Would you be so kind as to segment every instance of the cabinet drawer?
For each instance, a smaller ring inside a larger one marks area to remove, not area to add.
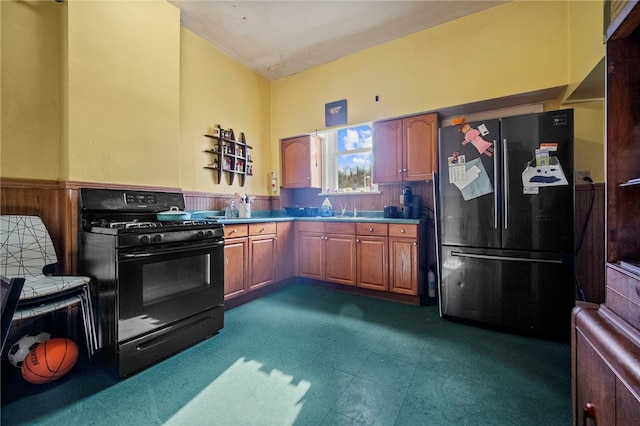
[[[399,224],[389,224],[389,236],[394,237],[398,237],[417,238],[418,230],[417,225]]]
[[[329,234],[355,235],[356,231],[355,223],[351,222],[352,223],[325,223],[325,233]]]
[[[388,236],[388,224],[372,223],[357,223],[357,234],[362,236],[367,235],[384,236]]]
[[[324,222],[298,222],[298,230],[304,232],[314,232],[323,233],[325,228],[324,227]]]
[[[635,327],[640,327],[640,282],[631,274],[621,270],[612,265],[607,265],[607,279],[606,296],[607,306],[618,315]]]
[[[249,235],[254,236],[259,235],[272,234],[276,234],[276,222],[271,222],[269,223],[257,223],[249,224]]]
[[[245,224],[235,224],[231,225],[224,225],[225,238],[229,238],[246,237],[248,234],[248,226]]]

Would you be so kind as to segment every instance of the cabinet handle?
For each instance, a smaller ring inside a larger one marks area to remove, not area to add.
[[[413,244],[415,246],[417,246],[417,242],[414,241]]]
[[[402,170],[406,173],[407,171],[406,167],[405,169]]]
[[[307,177],[307,180],[310,180],[310,177]]]
[[[234,229],[230,232],[232,233],[236,233],[237,231],[237,229]]]
[[[398,173],[402,173],[402,169],[400,169],[399,168]]]
[[[373,228],[369,228],[369,232],[373,232],[374,231]]]
[[[360,243],[360,240],[358,239],[355,240],[357,241],[355,242]]]
[[[265,230],[264,226],[263,228],[261,228],[259,232],[264,232]]]
[[[586,403],[584,408],[583,411],[583,426],[587,426],[587,419],[593,419],[595,422],[595,406],[591,403]]]
[[[405,230],[403,229],[400,230],[401,233],[405,233]]]

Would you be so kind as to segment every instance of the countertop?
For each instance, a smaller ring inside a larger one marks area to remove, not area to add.
[[[390,223],[391,224],[418,224],[424,219],[384,218],[383,211],[365,211],[358,213],[356,217],[351,216],[353,215],[322,217],[324,216],[306,217],[295,217],[287,215],[285,211],[274,210],[272,211],[253,211],[251,218],[224,218],[224,211],[201,211],[191,212],[191,219],[214,219],[223,224],[261,223],[266,222],[305,221],[354,222]]]

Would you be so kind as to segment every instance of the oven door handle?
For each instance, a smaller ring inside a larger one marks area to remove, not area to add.
[[[178,249],[174,247],[169,248],[165,249],[153,250],[152,252],[136,253],[125,253],[120,255],[120,258],[125,259],[129,259],[146,258],[154,256],[161,255],[169,253],[176,253],[176,251],[184,252],[185,251],[196,250],[200,250],[204,248],[214,248],[223,247],[225,244],[224,240],[214,242],[205,246],[189,247],[189,246]]]

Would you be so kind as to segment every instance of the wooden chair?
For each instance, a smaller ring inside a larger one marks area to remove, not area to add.
[[[0,275],[11,278],[20,276],[25,280],[15,313],[12,319],[14,321],[35,317],[74,305],[80,305],[89,360],[98,348],[93,310],[91,302],[90,277],[50,275],[58,261],[51,238],[42,220],[36,216],[1,215],[0,220]]]

